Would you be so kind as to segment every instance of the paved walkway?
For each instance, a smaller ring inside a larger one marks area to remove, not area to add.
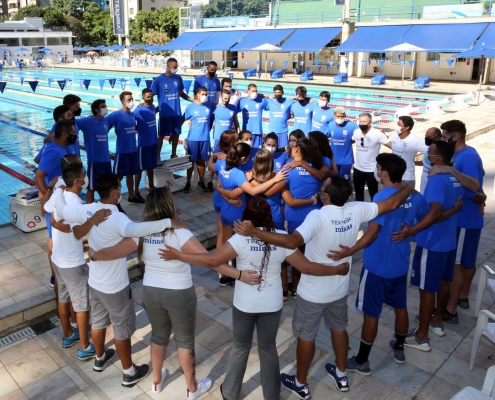
[[[379,326],[379,332],[370,357],[373,374],[368,377],[349,373],[351,391],[346,394],[338,392],[324,370],[324,363],[335,361],[328,330],[322,323],[317,340],[317,349],[309,380],[314,399],[423,399],[440,400],[449,398],[466,385],[481,388],[487,368],[493,364],[494,345],[483,339],[478,352],[474,371],[468,372],[468,365],[476,322],[473,312],[479,274],[479,268],[470,294],[472,308],[465,310],[460,309],[460,324],[446,326],[447,335],[442,338],[431,335],[432,352],[426,353],[406,348],[406,364],[400,366],[395,363],[388,345],[394,331],[394,311],[384,306]],[[75,359],[76,348],[66,349],[61,348],[61,329],[59,326],[38,336],[36,332],[22,341],[0,348],[0,400],[21,399],[146,399],[150,398],[172,400],[185,398],[185,386],[174,345],[169,346],[165,366],[170,374],[162,393],[158,395],[151,394],[151,375],[132,389],[125,389],[120,385],[122,369],[119,359],[102,373],[92,372],[92,362],[82,362]],[[213,389],[202,398],[212,400],[221,399],[219,388],[226,372],[228,357],[232,344],[232,324],[231,315],[233,287],[218,287],[217,274],[206,268],[193,266],[193,279],[198,297],[196,338],[197,370],[198,378],[210,377],[214,382]],[[25,268],[20,276],[27,275],[34,279],[40,278],[38,287],[44,286],[42,268],[35,268],[44,261],[42,234],[16,235],[8,228],[1,228],[0,243],[7,249],[0,253],[0,274],[7,274],[13,270]],[[485,192],[489,195],[485,216],[485,224],[478,253],[477,266],[488,260],[495,263],[495,201],[494,192],[495,162],[495,131],[469,141],[482,156],[486,173],[484,183]],[[285,304],[277,339],[282,372],[295,372],[295,340],[292,334],[291,321],[295,302],[291,299]],[[139,363],[149,363],[150,327],[146,313],[141,306],[141,290],[137,284],[134,292],[138,329],[132,338],[134,360]],[[357,353],[363,317],[353,310],[362,262],[362,255],[356,255],[352,268],[349,298],[349,316],[350,354]],[[256,339],[256,334],[244,381],[242,398],[257,400],[262,399]],[[190,195],[177,194],[177,202],[180,210],[195,210],[203,195],[193,190]],[[419,298],[417,288],[408,287],[408,309],[411,327],[415,326],[414,316],[418,313]],[[0,299],[13,293],[9,280],[0,275]],[[495,312],[494,300],[486,293],[481,307]],[[185,211],[181,216],[187,220],[193,221],[194,212]],[[108,330],[107,345],[114,348],[112,331]],[[285,389],[282,393],[282,399],[297,399]],[[20,288],[24,279],[18,278]]]

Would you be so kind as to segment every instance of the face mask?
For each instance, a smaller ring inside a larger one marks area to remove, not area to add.
[[[170,69],[170,73],[172,74],[176,74],[178,70],[176,69]]]
[[[265,146],[265,148],[271,152],[273,154],[276,150],[278,148],[270,146]]]
[[[89,184],[89,180],[87,176],[85,176],[83,180],[84,182],[84,184],[83,185],[79,185],[83,190],[87,188]],[[81,180],[79,177],[78,180]]]
[[[249,95],[250,98],[254,100],[255,99],[257,98],[258,94],[257,92],[250,92]]]
[[[212,78],[215,76],[215,72],[212,72],[208,71],[208,75],[211,79]]]
[[[429,138],[426,138],[425,136],[425,145],[427,146],[431,146],[432,142],[433,144],[433,139]]]
[[[375,167],[374,174],[375,180],[379,183],[381,183],[381,179],[378,175],[378,171]]]
[[[67,143],[70,145],[72,145],[76,142],[78,138],[77,135],[69,134],[67,139]]]
[[[327,106],[328,102],[323,100],[318,100],[318,104],[320,108],[323,108]]]
[[[206,103],[207,99],[207,96],[205,95],[201,95],[199,99],[202,104]]]
[[[446,140],[446,142],[451,143],[449,144],[455,145],[456,141],[453,141],[454,136],[452,136],[452,137]]]
[[[101,108],[100,111],[100,115],[104,117],[108,115],[108,109],[106,108]]]
[[[222,102],[224,106],[228,106],[230,102],[230,100],[226,100],[222,101]]]
[[[277,101],[278,101],[282,100],[283,96],[284,95],[276,95],[274,96]]]
[[[243,142],[245,143],[252,147],[252,141],[250,140],[248,141]]]
[[[339,125],[342,125],[345,121],[345,119],[343,118],[335,118],[335,122]]]
[[[118,198],[117,196],[115,196],[117,199],[117,203],[118,205],[121,201],[122,197],[122,193],[120,191],[116,190],[115,191],[119,193],[119,194]]]
[[[76,116],[80,116],[82,111],[81,108],[76,109],[78,110],[73,111],[73,115]]]
[[[400,126],[396,126],[394,130],[395,130],[395,134],[396,133],[399,135],[402,133],[401,128]]]
[[[152,105],[153,103],[153,99],[148,99],[150,100],[145,100],[145,103],[148,105]]]
[[[360,123],[359,127],[362,132],[364,132],[368,130],[369,126],[370,125],[361,125]]]
[[[125,104],[127,108],[128,107],[130,109],[132,109],[134,106],[134,102],[130,102]]]

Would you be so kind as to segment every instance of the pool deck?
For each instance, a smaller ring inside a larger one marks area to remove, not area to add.
[[[388,344],[394,332],[394,311],[388,307],[384,308],[380,321],[378,335],[370,356],[372,375],[365,377],[349,372],[351,391],[345,394],[338,392],[323,369],[326,362],[334,362],[334,353],[328,331],[322,322],[318,335],[315,359],[310,371],[309,382],[314,399],[406,399],[437,400],[448,399],[466,385],[481,389],[486,369],[493,364],[494,345],[482,338],[473,372],[469,372],[468,367],[476,322],[473,312],[480,271],[478,267],[470,294],[471,308],[467,310],[459,309],[460,321],[458,325],[445,324],[446,336],[441,338],[431,334],[432,352],[425,353],[405,348],[406,363],[399,366],[395,364]],[[61,347],[61,329],[56,319],[44,322],[50,329],[41,329],[40,324],[29,324],[33,329],[25,338],[6,346],[0,343],[0,400],[27,399],[146,399],[183,399],[185,384],[178,364],[175,344],[169,346],[164,367],[171,373],[161,394],[151,394],[151,376],[130,390],[120,387],[122,368],[118,359],[102,373],[92,372],[92,362],[82,362],[75,359],[76,346],[67,350]],[[233,287],[219,287],[216,273],[206,268],[192,266],[193,279],[198,297],[196,337],[198,379],[208,376],[215,382],[212,390],[201,398],[207,400],[221,400],[219,386],[224,379],[233,338],[231,314],[233,295]],[[11,227],[2,227],[0,231],[0,307],[0,332],[6,310],[23,302],[22,297],[39,290],[46,296],[53,296],[53,292],[45,286],[49,275],[45,253],[46,243],[46,231],[24,234]],[[477,258],[477,266],[487,261],[495,262],[495,202],[494,189],[495,167],[495,131],[471,139],[469,144],[477,149],[483,159],[485,171],[484,190],[489,195],[484,217],[485,222]],[[193,188],[190,194],[176,193],[175,197],[183,219],[201,239],[212,238],[215,231],[214,214],[211,210],[211,195]],[[291,327],[294,299],[285,303],[277,339],[277,344],[282,372],[293,373],[295,369],[295,342]],[[142,308],[142,293],[138,283],[133,286],[138,329],[132,337],[134,362],[149,363],[150,326],[146,314]],[[357,353],[363,319],[353,308],[363,261],[361,252],[355,255],[351,272],[348,315],[349,319],[350,355]],[[241,398],[257,400],[262,399],[256,334],[246,373]],[[407,301],[411,329],[416,325],[414,317],[418,312],[419,297],[417,288],[408,287]],[[122,205],[133,219],[138,219],[143,206],[127,206],[125,200]],[[482,308],[495,312],[494,300],[485,292]],[[36,309],[31,312],[39,315],[53,309],[54,300],[46,304],[46,309]],[[114,347],[113,334],[110,329],[107,333],[107,346]],[[285,389],[281,394],[282,399],[297,399]],[[23,315],[18,320],[13,322],[17,325],[22,324]]]

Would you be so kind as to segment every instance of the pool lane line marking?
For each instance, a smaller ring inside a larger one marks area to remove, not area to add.
[[[14,161],[21,165],[28,170],[29,170],[34,173],[36,173],[37,167],[34,165],[25,160],[20,157],[1,147],[0,148],[0,154],[1,154]]]
[[[36,186],[35,182],[31,179],[24,175],[15,171],[12,169],[1,163],[0,164],[0,170],[1,170],[18,179],[30,185],[31,186]]]

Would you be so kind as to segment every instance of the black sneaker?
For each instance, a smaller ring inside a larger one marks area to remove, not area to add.
[[[143,198],[139,192],[135,192],[134,197],[135,200],[136,198],[138,202],[142,204],[146,203],[145,202],[145,199]]]
[[[126,214],[125,212],[119,203],[118,202],[117,207],[119,211],[120,212],[124,214]]]
[[[198,183],[198,187],[200,190],[204,192],[208,191],[208,190],[204,182],[203,181],[199,181]]]
[[[469,299],[467,298],[465,299],[458,299],[458,307],[460,307],[464,309],[469,309],[470,307]]]
[[[219,278],[219,285],[223,287],[225,287],[231,284],[233,284],[235,283],[235,279],[230,277],[227,277],[223,278]]]
[[[130,204],[139,204],[141,203],[136,197],[135,195],[133,198],[128,197],[127,203],[128,202]]]
[[[149,365],[145,364],[138,366],[134,365],[135,369],[135,374],[131,376],[124,373],[123,375],[123,379],[121,385],[125,387],[132,387],[138,382],[146,378],[149,374],[150,370]]]
[[[290,391],[295,394],[298,398],[303,400],[307,400],[311,399],[311,394],[309,389],[309,385],[307,383],[302,386],[297,386],[295,382],[296,380],[295,375],[290,375],[281,373],[280,377],[281,379],[282,387]]]
[[[451,324],[455,324],[459,323],[458,314],[459,313],[452,314],[446,310],[445,311],[443,315],[443,322],[449,323]]]
[[[115,354],[115,350],[113,349],[105,349],[105,355],[103,359],[99,361],[96,357],[94,363],[93,370],[97,372],[101,372],[104,371],[111,361]]]
[[[191,184],[188,182],[187,182],[184,187],[183,190],[184,193],[188,193],[190,192]]]
[[[208,192],[212,192],[214,191],[213,184],[212,182],[208,182],[207,184],[207,188]]]
[[[173,154],[173,156],[172,154],[170,159],[180,158],[179,157],[177,154]]]

